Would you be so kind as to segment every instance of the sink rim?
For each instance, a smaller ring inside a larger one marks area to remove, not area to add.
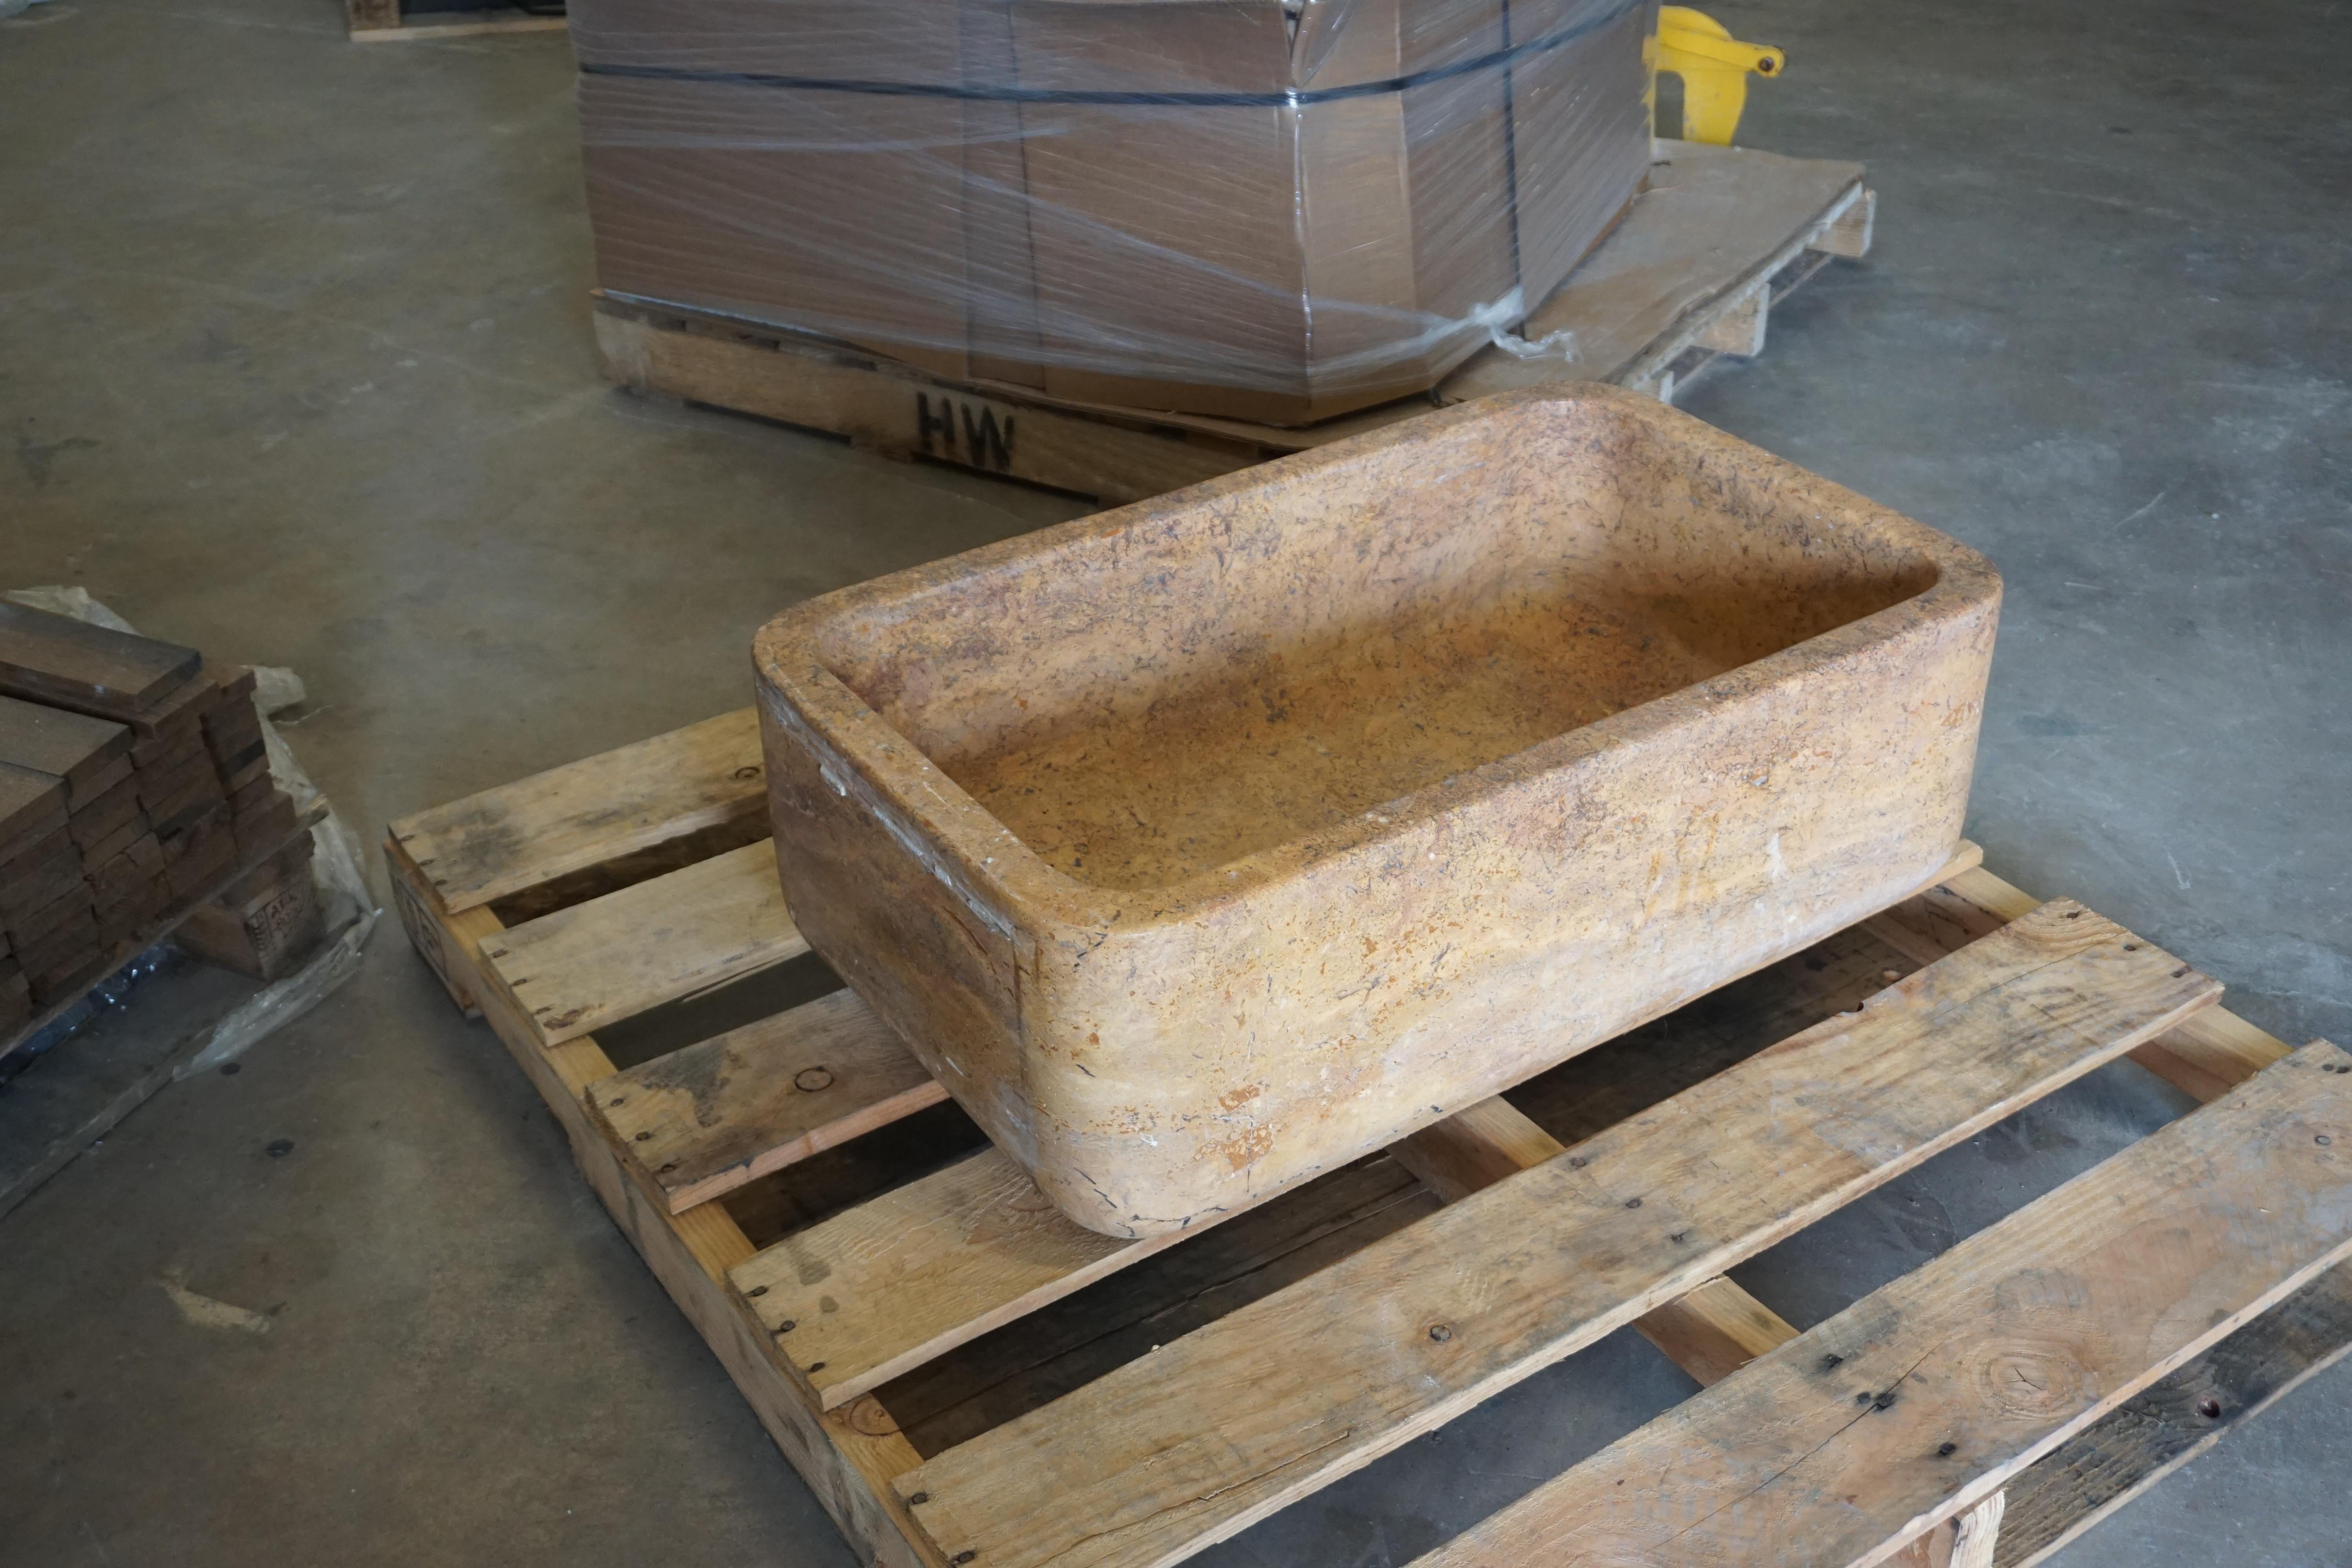
[[[761,702],[779,728],[810,752],[837,792],[851,794],[987,924],[1010,936],[1018,924],[1005,910],[1108,934],[1193,921],[1228,911],[1257,891],[1341,858],[1400,847],[1444,818],[1699,721],[1718,709],[1799,679],[1919,626],[2000,597],[2000,579],[1988,558],[1957,540],[1641,395],[1601,384],[1566,384],[1488,397],[1238,471],[1182,491],[1180,513],[1375,454],[1439,442],[1462,425],[1533,405],[1596,405],[1648,425],[1682,445],[1715,446],[1771,473],[1785,492],[1812,492],[1829,530],[1868,537],[1924,560],[1937,578],[1921,592],[1756,659],[1415,788],[1339,824],[1321,826],[1164,884],[1121,888],[1087,881],[1049,863],[821,662],[816,650],[825,628],[937,585],[1133,527],[1167,523],[1171,496],[1131,503],[823,595],[784,610],[759,630],[753,650]],[[911,822],[899,805],[931,804]]]

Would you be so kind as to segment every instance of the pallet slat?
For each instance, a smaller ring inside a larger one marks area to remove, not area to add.
[[[2317,1042],[2218,1101],[2173,1123],[1847,1309],[1722,1384],[1701,1394],[1420,1561],[1423,1568],[1514,1568],[1532,1562],[1682,1564],[1764,1562],[1801,1542],[1807,1563],[1856,1565],[1998,1490],[2010,1476],[2352,1251],[2352,1058]]]
[[[1499,1096],[1402,1141],[1390,1152],[1445,1202],[1454,1202],[1566,1152],[1565,1147]],[[1633,1326],[1703,1386],[1721,1379],[1759,1355],[1796,1336],[1797,1331],[1733,1282],[1719,1278],[1635,1320]]]
[[[490,968],[551,1044],[561,1042],[807,952],[808,947],[786,912],[769,842],[763,840],[506,930],[481,951]]]
[[[2056,902],[1883,991],[1859,1014],[1835,1017],[1334,1266],[1303,1287],[1254,1303],[1051,1405],[935,1458],[895,1483],[935,1552],[1001,1564],[1167,1563],[1231,1534],[1636,1317],[1705,1283],[1777,1240],[2213,1002],[2219,986],[2098,916]]]
[[[1864,928],[1918,962],[1930,962],[2032,910],[2035,899],[1977,866],[1863,923]],[[2292,1052],[2288,1045],[2226,1009],[2213,1007],[2130,1053],[2136,1062],[2203,1102],[2212,1100]]]
[[[680,730],[557,768],[393,823],[391,834],[431,883],[449,914],[458,913],[627,854],[718,825],[764,814],[766,799],[756,710],[747,707]]]
[[[2160,1382],[2146,1389],[2012,1480],[1997,1562],[2004,1568],[2021,1568],[2043,1560],[2287,1394],[2352,1352],[2352,1263],[2339,1263],[2257,1320]]]
[[[587,1103],[644,1178],[666,1195],[671,1213],[681,1213],[761,1176],[944,1100],[947,1093],[853,992],[846,989],[646,1062],[591,1086]]]
[[[769,1332],[787,1339],[778,1353],[827,1408],[837,1407],[943,1352],[1070,1294],[1184,1237],[1181,1232],[1139,1240],[1109,1237],[1079,1226],[1058,1211],[1015,1161],[992,1147],[856,1206],[768,1247],[733,1270],[730,1279]]]

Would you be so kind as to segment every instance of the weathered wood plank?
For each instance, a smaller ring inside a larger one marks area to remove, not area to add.
[[[1399,1142],[1389,1152],[1445,1202],[1454,1202],[1565,1152],[1565,1146],[1498,1096]],[[1703,1386],[1719,1380],[1757,1356],[1796,1336],[1797,1331],[1733,1282],[1719,1278],[1633,1321],[1634,1328]]]
[[[1538,1165],[1564,1151],[1561,1143],[1499,1096],[1471,1107],[1396,1142],[1389,1152],[1445,1202],[1456,1202],[1520,1171]]]
[[[1732,1379],[1699,1394],[1420,1561],[1428,1568],[1516,1567],[1528,1563],[1687,1565],[1766,1562],[1799,1544],[1808,1563],[1862,1565],[1991,1496],[2038,1458],[2352,1252],[2352,1056],[2318,1042],[1845,1310]]]
[[[837,1408],[912,1367],[1183,1239],[1181,1232],[1139,1241],[1112,1237],[1084,1228],[1060,1213],[1015,1161],[992,1147],[783,1239],[738,1267],[730,1278],[769,1331],[780,1335],[780,1352],[827,1408]]]
[[[194,650],[7,601],[0,601],[0,691],[36,701],[57,702],[121,719],[161,700],[201,670],[202,656]]]
[[[1262,1204],[934,1360],[875,1391],[923,1455],[935,1455],[1026,1413],[1248,1303],[1293,1284],[1435,1211],[1440,1200],[1391,1158],[1378,1153]]]
[[[844,990],[642,1064],[590,1087],[588,1104],[622,1150],[678,1214],[775,1170],[946,1099],[943,1089],[853,992]]]
[[[1864,922],[1865,929],[1918,962],[1927,963],[2033,909],[2034,899],[1979,867],[1963,873]],[[2292,1051],[2289,1046],[2224,1008],[2210,1008],[2131,1053],[2134,1061],[2201,1101],[2209,1101]]]
[[[2010,1502],[1996,1561],[2003,1568],[2028,1568],[2082,1534],[2352,1350],[2352,1263],[2339,1263],[2237,1332],[2139,1394],[2032,1465],[2006,1488]]]
[[[1634,1320],[1633,1327],[1704,1387],[1714,1384],[1763,1354],[1796,1337],[1799,1331],[1733,1281],[1718,1277],[1679,1299]]]
[[[1493,1185],[1286,1291],[1250,1305],[1041,1409],[929,1460],[897,1483],[929,1545],[949,1558],[969,1550],[992,1564],[1169,1563],[1229,1535],[1624,1323],[1707,1282],[1738,1261],[2213,1002],[2217,984],[2080,907],[2058,902],[1891,986],[1859,1013],[1830,1019],[1537,1167]]]
[[[536,774],[392,823],[391,832],[454,915],[622,855],[719,824],[765,814],[766,799],[756,712],[747,707],[688,727]]]
[[[769,843],[761,841],[505,931],[482,951],[488,966],[551,1044],[571,1038],[660,1005],[803,954],[809,949],[786,913]]]
[[[77,805],[98,795],[111,780],[110,775],[126,774],[132,737],[130,729],[117,722],[13,697],[0,696],[0,762],[62,779]]]

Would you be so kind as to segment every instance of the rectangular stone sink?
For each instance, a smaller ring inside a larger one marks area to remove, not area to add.
[[[1465,1107],[1899,900],[1930,879],[1958,846],[2000,595],[1991,565],[1956,542],[1653,401],[1607,387],[1572,384],[1476,402],[804,603],[763,627],[755,646],[781,883],[801,931],[1060,1207],[1109,1235],[1150,1236],[1242,1207]]]

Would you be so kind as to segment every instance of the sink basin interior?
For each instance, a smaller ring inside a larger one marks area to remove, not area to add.
[[[1668,463],[1645,427],[1584,405],[1529,405],[1528,416],[1584,419],[1594,427],[1563,462],[1555,435],[1540,466],[1515,458],[1498,420],[1455,426],[1456,440],[1402,446],[1361,465],[1321,468],[1292,490],[1275,468],[1257,485],[1223,489],[1027,554],[1002,546],[995,564],[845,618],[821,642],[826,667],[1050,866],[1112,889],[1166,887],[1367,813],[1420,789],[1775,653],[1923,592],[1937,577],[1928,560],[1822,508],[1813,486],[1727,496],[1702,468]]]

